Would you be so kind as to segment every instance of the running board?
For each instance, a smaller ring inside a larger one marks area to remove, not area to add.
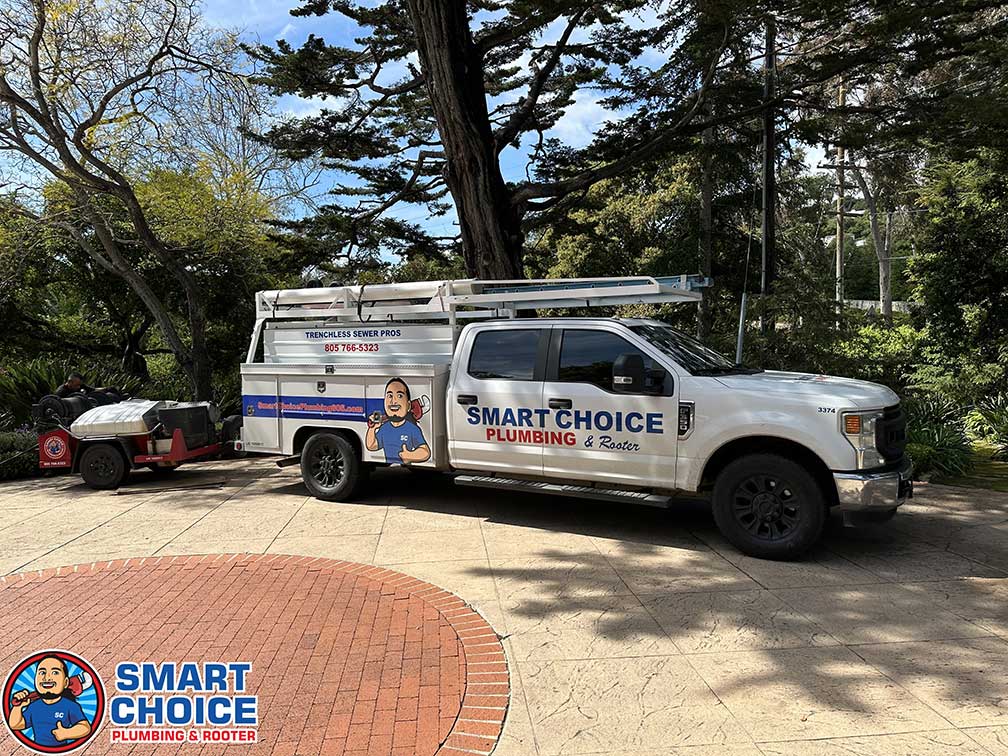
[[[457,485],[508,490],[616,502],[622,502],[664,508],[669,508],[672,498],[666,495],[564,484],[532,481],[491,476],[458,475],[453,479]]]

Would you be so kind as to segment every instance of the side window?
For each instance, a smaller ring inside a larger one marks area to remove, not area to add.
[[[559,359],[558,380],[562,382],[572,382],[593,384],[607,391],[613,392],[612,376],[614,363],[619,356],[626,353],[636,353],[641,355],[644,359],[646,369],[652,369],[655,365],[654,361],[647,355],[618,335],[603,331],[567,329],[563,332]]]
[[[503,379],[529,381],[534,380],[541,329],[503,329],[482,331],[476,335],[471,351],[468,367],[469,376],[480,379]]]

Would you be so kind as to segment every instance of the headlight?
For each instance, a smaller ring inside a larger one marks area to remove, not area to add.
[[[883,417],[883,410],[843,413],[841,417],[841,430],[857,452],[858,469],[868,469],[882,466],[886,463],[876,444],[876,422]]]

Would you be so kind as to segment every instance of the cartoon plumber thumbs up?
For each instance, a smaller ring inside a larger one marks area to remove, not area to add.
[[[76,739],[70,728],[64,727],[62,721],[57,720],[55,728],[51,732],[54,738],[59,741],[63,741]]]

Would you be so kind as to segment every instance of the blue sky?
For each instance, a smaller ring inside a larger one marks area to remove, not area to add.
[[[303,43],[310,33],[320,36],[330,43],[353,46],[353,39],[360,31],[353,23],[332,12],[323,16],[293,17],[288,11],[299,4],[296,0],[204,0],[204,16],[211,25],[238,30],[246,40],[271,44],[282,38],[296,47]],[[582,146],[588,143],[597,127],[605,120],[607,113],[598,103],[598,98],[594,93],[580,92],[577,100],[561,121],[549,134],[573,146]],[[436,234],[452,233],[453,218],[438,218],[426,222],[426,209],[419,207],[403,207],[393,211],[397,217],[420,223]],[[502,169],[507,179],[516,181],[525,178],[526,151],[509,149],[502,154]],[[303,101],[295,97],[284,97],[279,104],[282,110],[288,114],[303,115],[317,109],[320,104]]]

